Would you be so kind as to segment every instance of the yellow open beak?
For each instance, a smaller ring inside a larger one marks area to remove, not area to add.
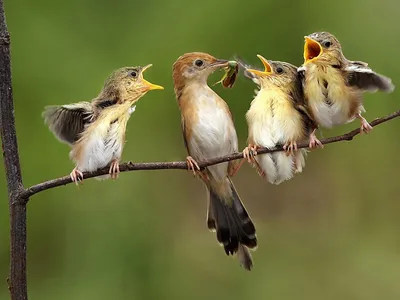
[[[273,72],[271,67],[267,60],[267,59],[260,55],[258,55],[256,56],[260,59],[264,66],[265,70],[263,71],[252,69],[247,69],[247,71],[259,76],[263,76],[272,74]]]
[[[159,85],[156,85],[149,82],[143,78],[142,80],[142,84],[146,91],[155,90],[160,89],[158,90],[162,90],[165,88]],[[152,64],[149,64],[142,68],[142,73],[152,66]]]
[[[306,36],[305,38],[304,53],[304,62],[306,63],[312,61],[316,59],[323,53],[323,49],[321,45],[316,41]]]

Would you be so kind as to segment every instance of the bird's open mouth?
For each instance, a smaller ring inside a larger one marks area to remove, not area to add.
[[[143,88],[147,91],[161,89],[159,90],[165,89],[162,86],[153,84],[149,82],[143,78],[142,81]],[[152,66],[152,64],[150,64],[142,68],[142,73]]]
[[[305,37],[304,54],[304,58],[305,62],[308,62],[316,58],[317,58],[322,54],[323,50],[320,44],[316,41],[308,37]]]
[[[257,55],[257,56],[261,61],[263,64],[265,69],[264,71],[253,69],[247,69],[245,70],[256,75],[261,76],[269,75],[273,73],[273,72],[272,68],[267,59],[260,55]]]

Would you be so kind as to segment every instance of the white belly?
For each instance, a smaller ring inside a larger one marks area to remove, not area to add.
[[[324,100],[319,102],[315,101],[312,101],[310,106],[313,114],[315,116],[317,123],[323,127],[330,128],[334,126],[343,124],[347,123],[353,119],[348,119],[348,108],[343,106],[346,101],[336,101],[329,104]]]
[[[284,122],[273,117],[271,110],[266,112],[260,113],[260,116],[253,123],[250,127],[250,134],[253,138],[255,144],[263,147],[274,148],[278,143],[283,143],[287,140],[287,136],[285,136],[284,127]]]
[[[78,157],[80,157],[76,160],[77,168],[81,171],[94,171],[109,165],[112,161],[121,157],[123,148],[123,136],[121,136],[120,127],[122,125],[117,122],[111,124],[101,124],[91,131],[91,134],[87,136],[82,142],[80,149],[81,152]],[[74,156],[74,148],[71,152],[71,156]]]
[[[196,112],[198,121],[192,129],[191,134],[190,141],[188,141],[188,146],[190,154],[195,160],[201,161],[230,154],[238,151],[238,144],[237,137],[233,122],[230,116],[226,110],[215,103],[213,98],[209,99],[203,99],[203,103],[198,103],[198,108]],[[215,179],[220,180],[224,179],[227,174],[228,163],[223,163],[208,168]]]

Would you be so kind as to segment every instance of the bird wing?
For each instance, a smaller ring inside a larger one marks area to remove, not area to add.
[[[110,99],[95,99],[94,101],[93,99],[92,105],[98,109],[101,110],[106,108],[117,104],[118,102],[118,100],[116,99],[108,100]]]
[[[303,87],[303,73],[298,71],[298,77],[294,86],[294,87],[291,91],[290,95],[292,99],[295,109],[300,112],[300,113],[303,117],[306,129],[313,129],[318,128],[318,126],[312,115],[310,110],[309,109],[306,101],[304,96]]]
[[[49,126],[50,129],[59,140],[66,143],[70,145],[77,141],[79,138],[81,133],[84,131],[85,125],[93,121],[94,112],[91,103],[87,102],[80,102],[75,104],[59,106],[47,106],[44,111],[42,115]]]
[[[187,140],[186,135],[187,134],[186,130],[185,121],[183,117],[183,115],[181,119],[181,123],[183,138],[184,144],[187,150],[187,152],[190,156],[190,153]]]
[[[370,68],[369,68],[367,63],[362,62],[358,61],[350,61],[343,70],[347,73],[347,83],[349,86],[353,86],[365,91],[374,92],[378,91],[391,92],[394,90],[394,86],[392,83],[391,79],[383,75],[379,74],[375,72]]]

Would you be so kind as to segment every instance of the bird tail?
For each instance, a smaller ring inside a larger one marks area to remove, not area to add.
[[[297,173],[301,173],[305,165],[305,160],[307,151],[303,149],[299,149],[294,155],[287,156],[285,152],[279,152],[261,155],[256,157],[256,159],[262,170],[265,174],[266,179],[272,184],[278,185],[281,183],[290,179]]]
[[[233,254],[237,254],[240,264],[247,270],[251,270],[253,263],[249,248],[253,249],[257,247],[256,229],[239,196],[231,181],[228,177],[222,184],[222,188],[226,193],[221,192],[221,186],[209,185],[209,203],[207,221],[208,229],[216,231],[217,239],[223,246],[227,255]]]

